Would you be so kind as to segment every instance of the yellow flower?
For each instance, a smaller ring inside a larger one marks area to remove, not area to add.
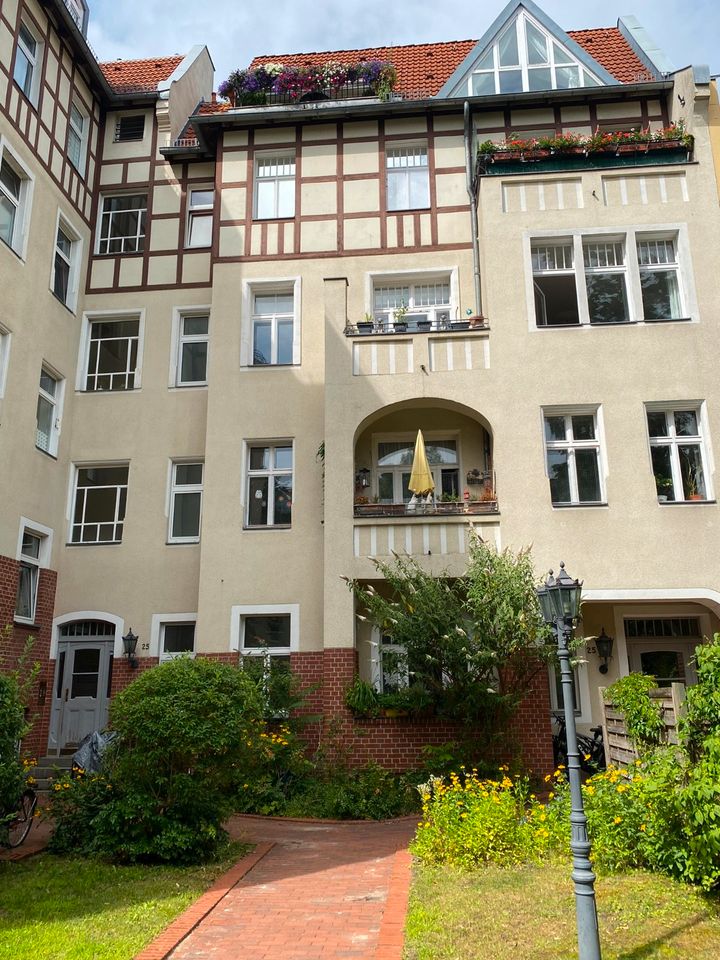
[[[549,774],[544,777],[544,782],[548,783],[551,779],[551,775]]]
[[[642,823],[639,828],[641,832],[645,832],[646,830],[646,824],[644,823]]]
[[[619,793],[625,792],[628,788],[626,784],[621,784],[616,787],[616,791]]]
[[[618,816],[614,818],[614,824],[619,824],[622,822],[622,818]]]
[[[587,753],[585,754],[584,755],[584,760],[587,761],[590,759],[591,755],[592,754]]]

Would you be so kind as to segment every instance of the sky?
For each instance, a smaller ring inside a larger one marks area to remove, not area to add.
[[[343,4],[329,0],[273,0],[272,4],[253,2],[218,3],[213,0],[90,0],[89,42],[101,60],[128,59],[185,53],[195,44],[207,44],[216,69],[215,86],[235,68],[248,66],[252,56],[479,38],[506,4],[501,0],[489,0],[487,4],[457,0],[452,4],[438,0],[345,0]],[[692,64],[709,64],[712,74],[720,73],[720,4],[715,0],[699,0],[683,3],[666,0],[624,0],[619,8],[597,0],[545,0],[538,5],[565,30],[615,25],[619,16],[633,14],[677,68]]]

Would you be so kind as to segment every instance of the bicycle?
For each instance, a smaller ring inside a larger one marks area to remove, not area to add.
[[[30,832],[35,815],[38,800],[36,792],[30,787],[26,786],[19,800],[14,817],[7,827],[7,845],[11,848],[16,848],[24,842]]]
[[[606,767],[604,745],[601,726],[591,728],[592,737],[582,734],[577,734],[578,749],[580,757],[580,766],[583,771],[593,774]],[[565,719],[563,715],[553,715],[558,727],[558,732],[553,734],[553,744],[554,760],[556,765],[567,765],[567,736]]]

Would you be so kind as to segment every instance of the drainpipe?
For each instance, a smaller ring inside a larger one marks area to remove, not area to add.
[[[475,176],[475,158],[472,154],[473,142],[473,135],[471,109],[469,102],[465,100],[464,107],[464,131],[466,170],[466,187],[469,199],[473,257],[475,304],[475,316],[483,316],[482,305],[481,278],[479,252],[477,204],[480,179]]]

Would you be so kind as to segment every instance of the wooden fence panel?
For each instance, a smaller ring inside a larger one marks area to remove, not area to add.
[[[600,701],[606,765],[627,766],[638,758],[638,753],[627,732],[623,713],[614,703],[605,701],[605,688],[601,686],[598,690]],[[685,685],[674,682],[670,688],[661,688],[651,691],[651,698],[657,702],[661,710],[665,727],[663,742],[670,744],[678,744],[678,721],[681,715],[685,694]]]

